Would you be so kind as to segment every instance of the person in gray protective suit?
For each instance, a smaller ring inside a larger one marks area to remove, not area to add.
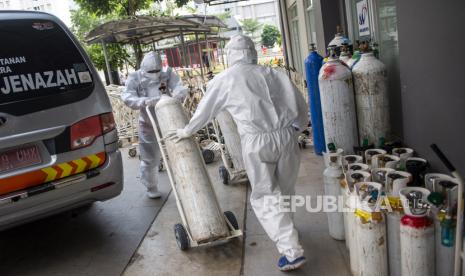
[[[170,91],[172,96],[182,101],[185,97],[188,90],[183,84],[179,76],[170,68],[163,70],[162,61],[160,55],[155,52],[149,52],[143,58],[140,69],[130,74],[127,79],[125,88],[121,96],[124,103],[129,107],[136,110],[140,110],[139,121],[139,147],[141,160],[140,167],[140,173],[141,181],[147,188],[147,196],[150,198],[157,198],[161,197],[157,184],[158,176],[158,168],[160,161],[160,151],[158,146],[153,128],[148,118],[146,111],[147,106],[154,107],[159,100],[164,90]]]

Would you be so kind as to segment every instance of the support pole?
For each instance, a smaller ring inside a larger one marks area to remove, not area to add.
[[[198,51],[200,66],[202,80],[204,80],[204,69],[202,53],[202,48],[200,42],[199,44],[199,39],[197,31],[195,34],[196,43],[199,49]]]
[[[221,39],[221,36],[220,38],[220,42],[219,40],[221,52],[221,57],[222,61],[223,69],[226,69],[225,59],[224,57],[225,41]]]
[[[205,37],[205,41],[206,45],[207,56],[209,63],[210,67],[212,64],[210,54],[210,49],[208,40],[207,36],[207,32],[204,33]],[[209,68],[208,68],[209,70],[211,69]]]
[[[182,55],[181,59],[183,67],[187,66],[186,57],[185,46],[184,35],[182,29],[180,29],[181,48],[181,55]]]
[[[101,42],[103,50],[105,62],[107,70],[108,78],[110,84],[114,84],[113,78],[111,73],[111,69],[109,61],[108,56],[106,45],[104,41],[102,40]]]

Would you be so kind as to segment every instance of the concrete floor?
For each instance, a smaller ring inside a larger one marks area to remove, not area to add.
[[[278,270],[276,265],[279,255],[274,245],[264,232],[248,202],[248,188],[244,185],[226,186],[222,185],[217,176],[217,169],[218,164],[208,166],[223,210],[233,210],[240,222],[241,228],[245,224],[245,236],[241,240],[214,247],[198,248],[192,248],[187,251],[183,252],[178,249],[173,234],[173,225],[180,221],[173,194],[168,200],[125,272],[124,276],[149,275],[243,275],[247,276],[272,275],[285,275]],[[303,269],[287,274],[296,275],[349,275],[348,253],[345,248],[345,243],[333,240],[328,233],[327,219],[325,213],[309,213],[301,207],[294,216],[308,262]],[[301,168],[296,189],[297,194],[304,195],[319,195],[323,194],[322,174],[323,170],[323,161],[321,157],[316,156],[308,149],[303,151]]]
[[[109,201],[95,204],[89,208],[66,213],[25,225],[0,233],[0,275],[126,275],[130,276],[147,275],[243,275],[247,276],[264,275],[286,275],[277,269],[276,263],[279,256],[275,247],[263,231],[248,203],[248,187],[243,184],[224,186],[219,180],[217,170],[219,162],[208,166],[222,209],[233,211],[245,233],[244,237],[219,246],[194,248],[184,252],[180,251],[176,244],[173,232],[173,224],[180,222],[178,211],[165,173],[161,175],[161,189],[165,197],[160,200],[150,200],[145,197],[145,191],[138,178],[138,159],[127,159],[127,154],[123,154],[124,160],[126,184],[122,196]],[[349,275],[348,255],[344,243],[333,240],[328,234],[326,214],[322,213],[308,213],[301,207],[294,216],[308,262],[303,269],[287,274],[294,275]],[[312,195],[323,194],[323,185],[322,181],[323,163],[322,158],[315,156],[309,148],[303,152],[296,192],[301,195]]]
[[[150,200],[145,195],[145,187],[139,183],[138,174],[139,159],[135,158],[129,159],[127,154],[124,150],[123,157],[125,172],[125,185],[122,195],[109,201],[96,203],[92,206],[68,212],[14,228],[0,233],[0,275],[4,276],[9,275],[90,275],[120,275],[127,265],[165,201],[170,190],[166,174],[161,175],[161,190],[165,197],[159,200]]]

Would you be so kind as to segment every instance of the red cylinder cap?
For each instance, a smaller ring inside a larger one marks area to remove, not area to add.
[[[432,226],[432,221],[427,217],[426,216],[422,217],[415,217],[407,215],[404,215],[401,219],[401,224],[405,226],[409,226],[415,228],[425,228],[430,226],[431,224]]]

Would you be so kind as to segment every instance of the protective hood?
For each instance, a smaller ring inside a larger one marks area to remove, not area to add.
[[[159,77],[159,73],[148,73],[149,71],[156,70],[161,70],[162,68],[162,61],[160,56],[158,53],[151,51],[145,55],[141,63],[141,67],[140,68],[143,74],[148,77],[150,78]]]
[[[247,36],[243,35],[237,35],[232,37],[230,41],[226,46],[227,54],[227,58],[229,66],[232,66],[236,64],[257,64],[258,60],[257,57],[257,53],[254,42]]]

